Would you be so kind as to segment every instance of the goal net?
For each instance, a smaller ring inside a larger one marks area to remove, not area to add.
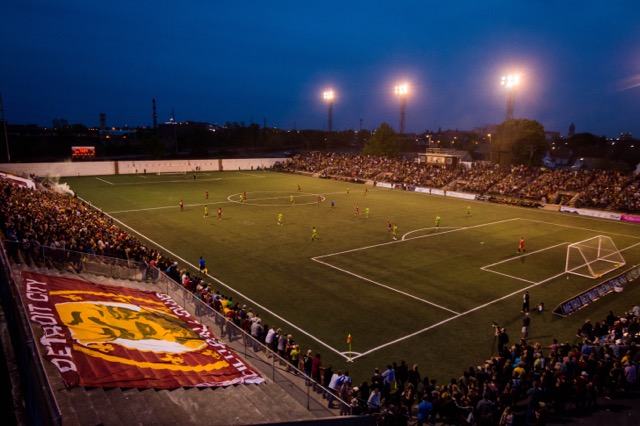
[[[183,170],[172,170],[168,169],[170,170],[159,171],[158,170],[157,175],[186,175],[187,173],[187,171]]]
[[[625,261],[621,254],[610,237],[601,235],[586,240],[571,244],[567,247],[567,252],[565,272],[590,278],[598,278],[624,265]]]

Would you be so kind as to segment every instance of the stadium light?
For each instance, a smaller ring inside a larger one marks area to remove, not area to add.
[[[335,97],[334,91],[332,90],[328,90],[323,92],[323,98],[328,104],[328,132],[331,133],[332,131],[332,116],[333,104]]]
[[[502,76],[501,81],[501,85],[507,89],[508,96],[507,101],[507,105],[506,120],[509,120],[513,118],[515,98],[515,89],[519,86],[520,82],[520,75],[516,74],[510,75]]]
[[[405,130],[406,102],[409,88],[407,83],[403,83],[396,86],[394,91],[396,95],[400,97],[401,102],[400,119],[399,132],[402,136]]]

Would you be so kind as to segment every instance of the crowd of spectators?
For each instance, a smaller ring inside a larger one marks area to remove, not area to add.
[[[542,167],[520,166],[505,167],[496,164],[474,163],[470,165],[446,166],[426,164],[407,159],[393,159],[349,154],[306,152],[297,155],[285,163],[277,165],[275,169],[292,172],[310,172],[337,179],[358,179],[362,181],[387,182],[404,187],[425,187],[474,193],[492,201],[514,203],[526,206],[536,206],[539,202],[573,203],[576,207],[618,211],[624,213],[640,213],[640,196],[639,179],[636,175],[604,170],[571,169],[555,170]]]
[[[223,334],[234,334],[237,326],[305,374],[309,385],[321,384],[330,391],[326,395],[330,407],[337,396],[351,405],[341,407],[341,414],[376,414],[382,423],[401,424],[416,415],[420,422],[442,421],[451,424],[476,423],[480,425],[511,424],[517,403],[527,405],[524,414],[528,421],[543,424],[550,409],[561,414],[570,404],[583,411],[594,407],[600,397],[612,397],[638,388],[638,364],[640,360],[640,307],[635,306],[628,312],[616,316],[613,312],[593,325],[588,321],[576,332],[581,344],[559,343],[555,340],[549,347],[523,338],[511,346],[505,328],[497,328],[498,354],[481,365],[465,369],[458,378],[452,378],[449,383],[440,383],[404,361],[390,363],[385,369],[372,371],[372,376],[355,381],[348,373],[323,364],[320,353],[301,349],[291,334],[274,325],[263,324],[259,314],[242,303],[224,295],[205,282],[205,276],[189,272],[156,250],[145,247],[139,240],[123,231],[105,215],[73,196],[48,190],[31,190],[0,179],[0,231],[2,239],[18,247],[24,259],[41,247],[51,247],[144,262],[156,267],[223,316],[224,324],[220,324]],[[612,204],[627,194],[637,198],[638,186],[634,177],[605,172],[565,171],[552,172],[517,166],[507,171],[497,166],[482,165],[439,173],[434,169],[403,160],[373,159],[360,156],[327,155],[314,153],[298,156],[283,168],[319,172],[329,170],[369,179],[377,179],[387,174],[404,183],[432,181],[456,179],[473,184],[484,192],[520,192],[529,188],[544,192],[544,184],[555,188],[589,182],[583,193],[601,201],[608,187],[612,192],[607,201]]]

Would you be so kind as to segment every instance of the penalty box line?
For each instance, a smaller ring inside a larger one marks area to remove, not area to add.
[[[534,283],[526,287],[517,290],[509,294],[500,297],[481,305],[475,307],[471,309],[448,318],[417,331],[399,338],[370,349],[355,356],[351,359],[355,359],[370,354],[384,348],[395,344],[416,336],[428,331],[434,329],[447,323],[474,312],[485,308],[491,305],[499,302],[542,284],[548,280],[545,280],[540,282]]]
[[[414,239],[434,236],[441,234],[482,227],[511,221],[520,219],[514,218],[484,224],[476,225],[468,227],[451,229],[437,234],[432,234],[421,236],[413,237],[405,239],[406,236],[417,231],[409,231],[399,240],[376,244],[324,255],[312,257],[311,260],[362,280],[421,302],[456,315],[460,313],[446,307],[395,288],[339,267],[338,267],[320,259],[360,251],[408,241]]]
[[[427,304],[432,306],[449,312],[455,314],[459,313],[443,306],[434,303],[411,294],[381,283],[357,274],[320,260],[317,258],[312,258],[310,259],[321,264],[337,270],[344,273],[355,277],[375,285],[397,293],[416,300]]]
[[[463,312],[417,331],[379,346],[370,349],[366,351],[353,356],[352,360],[365,356],[384,348],[406,340],[422,333],[436,328],[449,322],[466,315],[484,308],[491,305],[507,299],[519,294],[523,291],[527,291],[538,286],[553,280],[566,274],[563,272],[547,278],[539,282],[535,282],[494,271],[485,268],[504,262],[505,261],[492,264],[482,268],[481,269],[525,282],[531,284],[527,286],[514,291],[511,293],[495,299],[482,305],[480,305],[467,311]],[[640,245],[640,243],[636,243],[619,251],[622,251],[630,249]],[[568,243],[562,243],[542,250],[545,250]]]

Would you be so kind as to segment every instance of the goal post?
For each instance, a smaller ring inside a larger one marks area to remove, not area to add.
[[[598,278],[626,264],[625,260],[611,238],[607,236],[600,235],[582,241],[570,244],[567,249],[565,272],[593,279]]]

